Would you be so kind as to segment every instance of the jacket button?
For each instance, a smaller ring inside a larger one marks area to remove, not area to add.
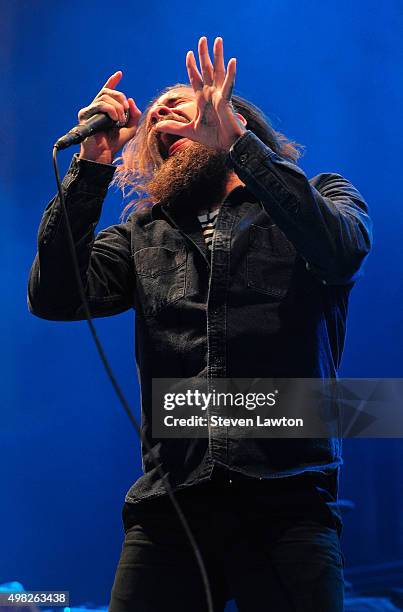
[[[239,160],[240,164],[245,164],[245,162],[246,162],[248,158],[248,154],[246,153],[240,155]]]

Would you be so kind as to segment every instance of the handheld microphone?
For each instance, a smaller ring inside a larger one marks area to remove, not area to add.
[[[61,150],[69,147],[72,145],[81,143],[86,138],[98,132],[107,131],[113,128],[119,128],[127,125],[129,118],[129,111],[126,109],[125,114],[126,119],[125,122],[116,121],[112,119],[105,113],[96,113],[83,123],[76,126],[63,136],[58,139],[54,145],[57,150]]]

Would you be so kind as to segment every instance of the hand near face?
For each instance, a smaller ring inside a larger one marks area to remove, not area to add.
[[[192,140],[214,149],[228,151],[232,145],[246,130],[246,120],[239,114],[235,112],[231,103],[231,97],[235,79],[236,67],[236,61],[233,57],[225,70],[222,38],[216,38],[214,44],[214,64],[210,58],[206,37],[202,37],[199,41],[198,51],[200,66],[199,72],[193,52],[189,51],[186,58],[186,64],[190,82],[194,92],[196,101],[196,115],[190,123],[184,123],[172,120],[160,120],[154,130],[161,132],[178,136]]]
[[[103,163],[112,163],[114,156],[118,150],[136,134],[141,115],[141,111],[137,107],[133,98],[128,98],[121,92],[116,90],[116,87],[120,81],[123,75],[122,71],[118,71],[111,75],[94,99],[88,106],[81,109],[78,114],[78,118],[80,123],[84,122],[93,115],[100,112],[106,113],[113,120],[122,122],[124,127],[111,129],[104,132],[99,132],[85,139],[81,144],[79,157]],[[129,121],[126,123],[125,111],[129,111]]]

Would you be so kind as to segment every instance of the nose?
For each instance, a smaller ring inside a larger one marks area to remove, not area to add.
[[[172,113],[171,109],[168,107],[163,105],[159,105],[154,108],[150,113],[150,123],[153,125],[166,116]]]

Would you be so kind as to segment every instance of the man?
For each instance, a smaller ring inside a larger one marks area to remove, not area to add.
[[[298,157],[297,147],[272,129],[257,108],[233,94],[236,59],[224,66],[222,38],[215,39],[213,63],[204,36],[199,42],[200,72],[191,51],[186,61],[191,86],[170,87],[141,114],[132,98],[114,90],[123,73],[114,73],[92,103],[79,113],[80,122],[99,110],[122,122],[127,109],[131,115],[127,126],[86,139],[62,183],[86,292],[93,317],[112,315],[134,307],[136,311],[136,357],[141,384],[143,432],[184,509],[203,556],[211,583],[215,610],[223,610],[227,599],[234,598],[240,611],[339,611],[343,609],[343,559],[339,544],[341,524],[335,509],[341,446],[337,439],[240,439],[210,429],[208,439],[157,439],[151,433],[151,385],[154,378],[336,378],[344,342],[348,296],[371,245],[371,226],[363,198],[349,182],[338,174],[324,173],[310,180],[294,163]],[[148,452],[142,448],[143,474],[128,492],[123,514],[126,536],[112,591],[110,611],[207,610],[203,586],[193,553],[166,495],[163,483]],[[58,196],[46,208],[39,231],[38,251],[29,280],[29,309],[38,316],[55,320],[80,320],[83,314],[70,259]],[[93,235],[108,186],[116,171],[115,183],[140,195],[126,221]],[[111,165],[117,152],[125,144],[118,168]]]

